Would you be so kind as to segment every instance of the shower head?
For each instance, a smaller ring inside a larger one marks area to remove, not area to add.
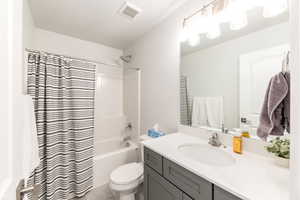
[[[127,63],[131,63],[130,62],[132,58],[132,55],[128,55],[126,56],[121,56],[120,59],[125,62]]]

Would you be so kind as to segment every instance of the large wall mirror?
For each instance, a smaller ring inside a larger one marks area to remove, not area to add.
[[[265,17],[263,8],[257,7],[246,12],[247,16],[247,22],[244,26],[237,30],[232,28],[232,24],[228,23],[218,23],[219,29],[213,38],[204,31],[199,33],[196,38],[191,38],[181,43],[180,89],[180,104],[181,124],[189,126],[206,128],[212,130],[219,130],[228,133],[235,133],[244,129],[248,130],[251,138],[257,138],[257,129],[267,90],[268,90],[270,79],[287,68],[286,63],[289,51],[289,27],[288,20],[289,16],[287,11],[272,17]]]

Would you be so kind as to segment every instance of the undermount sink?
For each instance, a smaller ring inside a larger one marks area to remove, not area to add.
[[[191,159],[206,164],[210,165],[223,166],[233,165],[235,162],[235,158],[233,158],[230,154],[226,152],[219,148],[223,148],[221,147],[213,147],[207,144],[186,144],[178,146],[178,149],[182,154]]]

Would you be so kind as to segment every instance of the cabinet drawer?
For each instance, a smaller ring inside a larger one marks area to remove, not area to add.
[[[214,186],[214,200],[243,200],[226,191],[216,186]]]
[[[182,200],[183,195],[181,191],[173,185],[166,180],[155,171],[151,168],[146,165],[145,164],[144,173],[144,194],[145,200]]]
[[[145,147],[144,148],[144,163],[146,164],[156,171],[160,174],[162,175],[162,174],[163,168],[162,170],[163,160],[161,155],[160,157],[160,155]]]
[[[190,172],[184,168],[166,159],[163,159],[163,176],[180,189],[190,196],[192,199],[197,200],[212,200],[213,186],[211,183],[200,177]]]

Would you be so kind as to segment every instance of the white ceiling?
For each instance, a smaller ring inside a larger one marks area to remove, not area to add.
[[[133,4],[143,11],[132,21],[123,17],[118,14],[119,9],[121,8],[125,1],[126,0],[29,0],[34,20],[37,27],[51,31],[79,38],[85,40],[91,41],[117,48],[124,48],[133,41],[137,39],[166,17],[176,9],[188,0],[129,0],[130,3]]]
[[[248,34],[268,27],[288,21],[289,17],[288,11],[276,17],[272,18],[264,18],[262,12],[264,11],[260,8],[257,8],[252,10],[247,13],[248,19],[248,25],[244,28],[240,30],[236,31],[234,31],[229,28],[229,23],[225,23],[221,24],[221,31],[222,33],[220,37],[212,40],[207,38],[204,34],[200,35],[201,40],[199,45],[195,46],[191,46],[186,42],[181,44],[181,54],[184,55],[188,54],[219,44],[224,42],[230,40],[247,35]]]

